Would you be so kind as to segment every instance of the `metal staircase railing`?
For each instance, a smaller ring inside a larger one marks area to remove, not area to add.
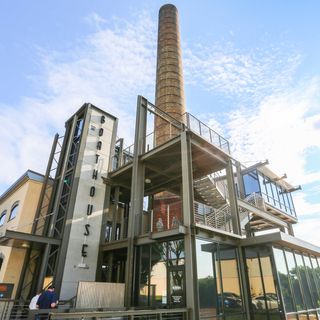
[[[202,215],[199,211],[199,205],[194,205],[195,219],[196,223],[202,224],[212,228],[219,229],[228,232],[233,232],[231,216],[231,210],[230,206],[228,202],[227,202],[218,209],[214,209],[207,206],[206,210],[203,210]],[[250,221],[253,215],[249,210],[243,207],[239,204],[238,208],[240,225],[243,235],[246,231],[246,226]],[[258,193],[253,193],[242,200],[247,202],[253,206],[258,208],[262,210],[266,210],[264,200]],[[208,213],[204,211],[209,211]]]

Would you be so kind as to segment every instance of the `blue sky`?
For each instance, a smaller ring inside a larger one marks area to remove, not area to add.
[[[270,168],[280,174],[286,172],[292,185],[302,184],[303,190],[293,195],[301,223],[295,229],[298,237],[320,244],[319,226],[320,206],[320,44],[318,40],[320,27],[320,1],[248,1],[222,1],[173,1],[179,10],[187,110],[210,124],[213,128],[231,141],[234,157],[248,164],[267,158],[270,162]],[[160,1],[71,1],[22,1],[13,0],[0,2],[0,67],[2,78],[0,89],[0,149],[0,194],[28,168],[43,172],[54,133],[63,133],[64,121],[85,102],[91,102],[120,118],[119,136],[126,137],[128,146],[132,141],[136,96],[140,93],[153,102],[154,92],[158,9],[166,2]]]

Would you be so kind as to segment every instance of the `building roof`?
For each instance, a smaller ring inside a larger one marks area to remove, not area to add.
[[[280,176],[273,172],[270,168],[266,166],[261,166],[263,167],[259,167],[258,171],[262,172],[264,174],[272,180],[278,181],[277,182],[277,184],[281,185],[285,190],[289,190],[294,188],[294,186],[285,180],[280,177]]]
[[[24,183],[28,180],[38,181],[39,182],[43,182],[44,180],[44,175],[41,174],[31,170],[27,170],[24,174],[13,183],[0,197],[0,203],[6,199],[9,196]]]
[[[303,240],[299,239],[295,237],[282,232],[273,233],[242,239],[240,241],[240,246],[251,246],[264,244],[269,243],[277,244],[283,247],[289,248],[314,255],[320,257],[320,247],[317,246]]]

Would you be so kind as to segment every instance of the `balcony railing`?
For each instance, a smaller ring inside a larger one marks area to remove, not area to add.
[[[191,131],[205,139],[213,145],[218,147],[226,153],[230,154],[230,149],[229,142],[214,130],[191,114],[187,112],[181,116],[181,121],[179,121],[155,106],[148,101],[147,109],[149,113],[153,114],[153,120],[147,124],[148,131],[145,137],[145,148],[144,152],[147,152],[179,135],[183,131],[187,130]],[[134,152],[134,143],[128,147],[122,150],[116,149],[112,164],[111,171],[115,170],[133,160]],[[162,137],[157,137],[157,132],[155,131],[154,122],[157,117],[163,119],[161,120],[165,123],[166,129],[165,135],[162,131]]]
[[[52,320],[77,319],[108,319],[137,320],[155,320],[159,319],[168,320],[189,320],[189,310],[185,308],[181,308],[179,309],[169,309],[165,310],[161,309],[149,310],[140,310],[118,311],[85,311],[79,312],[57,313],[53,313],[53,312],[49,314],[49,319]]]
[[[215,131],[213,130],[207,125],[188,112],[186,112],[183,116],[183,120],[185,124],[188,129],[189,130],[195,133],[204,138],[212,144],[218,147],[228,154],[230,154],[230,149],[229,142],[219,134]]]

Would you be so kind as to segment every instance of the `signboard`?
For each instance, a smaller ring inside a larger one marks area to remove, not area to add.
[[[15,284],[7,283],[0,283],[0,298],[3,299],[11,299],[13,289],[14,285]]]

